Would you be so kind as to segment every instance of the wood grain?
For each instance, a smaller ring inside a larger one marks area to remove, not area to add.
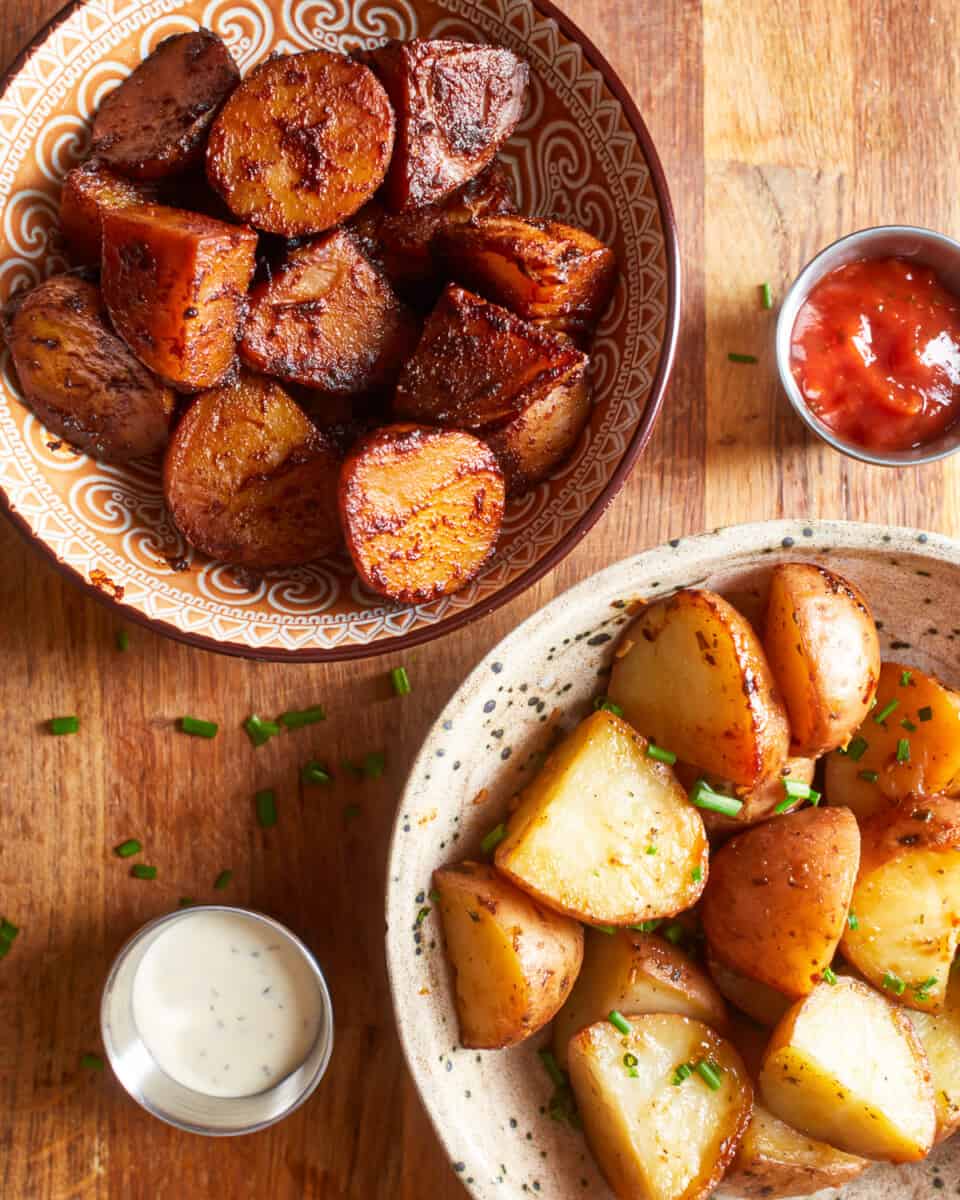
[[[808,256],[841,232],[879,220],[908,220],[960,234],[960,206],[949,147],[960,117],[960,66],[943,48],[956,26],[954,0],[920,0],[910,5],[773,4],[771,0],[658,0],[631,6],[612,0],[571,0],[566,8],[608,55],[639,102],[664,159],[680,227],[684,264],[684,316],[675,376],[651,447],[609,513],[558,570],[516,603],[471,628],[404,656],[415,690],[407,700],[391,698],[384,677],[390,659],[322,668],[252,664],[190,650],[133,628],[127,653],[115,650],[116,620],[65,582],[0,522],[0,695],[5,726],[5,785],[0,807],[0,911],[24,928],[15,950],[0,966],[0,1195],[11,1200],[132,1200],[266,1197],[276,1200],[455,1200],[463,1195],[407,1079],[393,1028],[383,957],[383,881],[388,833],[407,767],[434,716],[472,664],[515,624],[562,589],[611,561],[673,536],[721,523],[791,514],[909,523],[960,534],[960,462],[894,475],[840,459],[811,442],[778,393],[771,354],[772,315],[759,309],[758,285],[768,279],[778,295]],[[143,1114],[108,1076],[81,1072],[79,1054],[98,1049],[98,998],[105,970],[121,942],[140,923],[171,908],[182,894],[210,899],[213,878],[225,866],[236,871],[228,899],[269,911],[301,933],[322,958],[332,984],[338,1041],[331,1072],[310,1105],[271,1132],[229,1142],[184,1137]],[[383,748],[389,767],[382,781],[303,791],[297,769],[311,755],[332,761]],[[327,724],[251,749],[239,726],[250,711],[274,712],[321,701],[330,709]],[[5,0],[0,6],[0,60],[9,61],[57,7],[57,0]],[[160,876],[154,884],[134,881],[109,848],[128,836],[141,837]],[[172,725],[183,712],[216,718],[223,732],[209,744],[182,736]],[[252,794],[263,785],[277,789],[281,821],[265,832],[252,819]],[[43,718],[73,711],[83,718],[79,736],[55,739],[42,733]],[[758,354],[756,367],[727,363],[730,349]]]

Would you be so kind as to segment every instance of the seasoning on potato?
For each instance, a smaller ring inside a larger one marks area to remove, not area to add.
[[[936,1142],[941,1142],[960,1129],[960,974],[954,972],[949,976],[946,1003],[937,1013],[910,1011],[908,1015],[927,1056],[935,1095],[937,1118]]]
[[[106,211],[155,202],[158,197],[157,189],[152,185],[130,181],[99,160],[91,159],[70,171],[64,179],[61,194],[59,213],[60,230],[66,244],[71,261],[79,265],[101,266],[104,215]]]

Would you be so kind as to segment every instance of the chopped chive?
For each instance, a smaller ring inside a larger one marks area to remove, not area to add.
[[[783,779],[784,790],[787,796],[793,799],[806,799],[813,790],[810,785],[799,781]]]
[[[101,1056],[93,1053],[83,1053],[80,1058],[80,1065],[82,1069],[97,1071],[104,1071],[104,1061]]]
[[[645,921],[635,925],[629,926],[631,930],[642,933],[651,933],[658,929],[663,922],[663,918],[659,918]]]
[[[742,802],[714,791],[709,785],[706,780],[701,778],[697,781],[689,795],[689,799],[696,807],[706,810],[717,812],[724,815],[734,817],[738,815],[743,806]]]
[[[938,981],[936,977],[929,977],[921,983],[912,985],[912,989],[915,993],[918,1000],[925,1000],[929,998],[929,994],[932,989],[936,988]]]
[[[874,770],[860,770],[857,777],[869,783],[876,783],[879,778],[878,772]]]
[[[615,935],[616,931],[615,927],[608,925],[597,925],[593,926],[597,931],[611,936]]]
[[[49,727],[51,734],[58,735],[65,735],[77,733],[79,729],[79,716],[71,715],[52,718],[49,722]]]
[[[424,906],[419,909],[415,922],[414,929],[419,928],[430,914],[432,910],[429,906]]]
[[[931,706],[923,706],[918,711],[918,717],[920,721],[925,722],[930,721],[933,717],[933,711]]]
[[[896,975],[890,972],[886,972],[882,979],[882,987],[887,990],[891,991],[897,995],[902,995],[906,989],[905,983]]]
[[[135,855],[141,852],[143,847],[139,840],[130,838],[115,846],[113,853],[119,857],[126,858]]]
[[[197,901],[194,897],[184,896],[179,899],[178,904],[178,908],[188,908],[196,905]]]
[[[496,848],[507,836],[507,831],[506,824],[501,822],[486,834],[481,843],[481,851],[486,856],[491,855]]]
[[[833,987],[837,982],[837,977],[833,970],[829,967],[825,967],[822,972],[821,975],[822,981]]]
[[[258,748],[265,744],[273,737],[280,733],[280,727],[278,723],[264,719],[253,713],[244,723],[243,727],[254,747]]]
[[[138,863],[133,865],[130,873],[132,877],[143,880],[153,880],[157,878],[158,870],[156,866]]]
[[[900,681],[900,686],[905,687],[910,685],[912,678],[912,672],[909,670],[905,670],[901,672]]]
[[[851,740],[846,749],[845,754],[855,761],[859,761],[863,756],[869,747],[869,744],[864,737],[858,735]]]
[[[759,361],[755,355],[731,352],[727,356],[729,362],[744,364],[754,364]]]
[[[323,785],[328,784],[332,781],[332,776],[324,766],[318,762],[311,760],[302,767],[301,772],[301,778],[303,782],[309,785]]]
[[[392,669],[390,673],[391,682],[395,695],[400,696],[409,695],[412,690],[408,674],[405,668],[401,666]]]
[[[885,705],[878,712],[874,714],[873,719],[877,724],[884,724],[886,720],[899,706],[899,700],[893,698]]]
[[[763,308],[767,310],[772,309],[773,303],[771,289],[769,282],[764,282],[761,286],[761,303]]]
[[[213,886],[215,890],[225,890],[231,882],[233,877],[233,871],[230,869],[224,869],[217,877],[214,882]]]
[[[297,729],[326,720],[325,709],[323,705],[317,705],[301,710],[292,710],[281,713],[278,719],[286,728],[293,730]]]
[[[604,695],[595,698],[593,705],[595,711],[607,711],[618,717],[623,717],[623,711],[621,707]]]
[[[364,757],[362,769],[365,776],[370,779],[378,779],[384,774],[386,763],[384,752],[375,751],[367,753]]]
[[[662,930],[662,936],[674,945],[678,945],[686,936],[686,928],[680,921],[673,921]]]
[[[638,1066],[639,1061],[636,1055],[630,1052],[624,1054],[622,1059],[624,1066],[634,1068]]]
[[[217,735],[219,726],[216,722],[208,721],[189,716],[184,716],[179,719],[182,732],[195,736],[211,739]]]
[[[691,878],[694,883],[699,883],[702,879],[702,868],[699,865],[691,870]]]
[[[128,630],[122,629],[116,633],[116,647],[118,651],[123,652],[127,651],[129,649],[130,641]]]
[[[713,1091],[718,1091],[722,1085],[721,1076],[720,1078],[721,1069],[717,1064],[704,1060],[700,1060],[695,1066],[695,1070],[701,1077],[707,1085]]]
[[[819,804],[822,797],[821,792],[811,788],[807,798],[812,807],[817,807]]]
[[[255,792],[255,803],[258,822],[261,828],[269,828],[277,824],[277,810],[275,793],[271,788]]]
[[[8,948],[16,938],[20,931],[18,926],[4,918],[0,920],[0,944]]]
[[[657,850],[656,846],[651,844],[647,846],[645,853],[649,856],[654,856],[657,854]]]
[[[362,811],[358,804],[353,803],[345,806],[343,815],[345,820],[349,823],[359,817]]]
[[[851,930],[855,930],[859,929],[859,920],[857,916],[854,912],[850,912],[847,919],[848,925]]]
[[[555,1087],[559,1088],[564,1087],[567,1083],[567,1076],[559,1066],[555,1057],[551,1051],[547,1049],[540,1049],[537,1054]]]
[[[685,1063],[679,1065],[676,1069],[671,1080],[673,1086],[679,1086],[693,1075],[693,1069],[689,1064]]]
[[[918,726],[908,719],[905,718],[900,721],[901,726],[909,732],[915,732]]]
[[[910,762],[910,744],[907,738],[902,738],[898,740],[896,755],[896,761],[900,764],[905,764]]]
[[[431,889],[428,894],[428,898],[434,903],[440,902],[441,897],[440,892],[436,889]]]
[[[789,796],[776,805],[773,811],[775,815],[783,814],[792,808],[797,801]]]
[[[677,755],[673,752],[665,749],[652,742],[647,744],[646,755],[647,757],[671,766],[675,764],[677,760]]]
[[[629,1035],[632,1031],[631,1026],[620,1012],[614,1009],[609,1012],[608,1017],[609,1022],[622,1034]]]

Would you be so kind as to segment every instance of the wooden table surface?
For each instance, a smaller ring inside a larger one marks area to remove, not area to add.
[[[810,441],[778,392],[770,343],[772,315],[759,310],[756,286],[767,279],[779,294],[804,261],[839,234],[870,224],[903,221],[960,235],[960,193],[953,149],[960,118],[960,59],[949,51],[959,30],[956,0],[775,3],[771,0],[567,0],[567,9],[607,54],[639,102],[663,158],[680,226],[685,283],[678,363],[652,443],[616,503],[574,553],[540,585],[489,619],[404,656],[415,692],[405,700],[390,698],[383,678],[391,659],[326,667],[253,664],[192,650],[134,628],[125,655],[115,650],[116,618],[65,581],[0,521],[0,710],[5,733],[0,811],[0,913],[22,925],[22,935],[0,967],[0,1190],[3,1200],[79,1198],[453,1200],[465,1194],[445,1160],[406,1073],[394,1030],[384,964],[383,876],[389,829],[407,768],[432,719],[474,662],[527,614],[603,565],[673,536],[728,522],[803,515],[910,524],[960,536],[960,461],[895,474],[849,462]],[[121,942],[141,923],[170,909],[184,893],[208,900],[218,871],[236,872],[224,899],[265,909],[304,935],[328,970],[337,1016],[337,1046],[330,1073],[309,1105],[271,1132],[227,1142],[180,1135],[140,1111],[110,1076],[81,1070],[80,1054],[99,1050],[98,1000],[106,969]],[[313,751],[333,761],[373,749],[385,750],[389,767],[383,779],[302,796],[297,768]],[[239,726],[246,715],[320,702],[329,706],[328,723],[252,752]],[[0,0],[0,61],[7,62],[57,8],[59,0]],[[160,872],[157,882],[135,882],[109,848],[128,836],[141,837]],[[219,719],[223,732],[211,743],[174,733],[172,720],[185,712]],[[255,788],[277,789],[281,821],[272,831],[258,830],[251,811]],[[43,717],[80,712],[82,734],[58,739],[42,734]],[[759,354],[756,367],[728,364],[730,350]],[[343,808],[355,802],[362,814],[348,822]]]

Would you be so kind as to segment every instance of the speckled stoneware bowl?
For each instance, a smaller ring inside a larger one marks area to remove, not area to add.
[[[502,43],[531,63],[530,101],[524,119],[504,151],[523,212],[556,215],[584,227],[614,246],[621,268],[620,284],[599,332],[594,355],[595,404],[588,428],[570,460],[548,481],[509,507],[499,548],[477,579],[458,595],[416,607],[393,606],[361,588],[344,553],[300,569],[243,577],[189,549],[164,512],[156,464],[118,469],[75,454],[48,433],[20,403],[7,356],[0,363],[0,495],[19,529],[93,593],[121,607],[125,615],[192,644],[251,657],[310,660],[358,657],[399,649],[449,631],[515,597],[564,556],[602,514],[649,437],[672,361],[678,320],[679,282],[677,237],[665,181],[653,144],[636,108],[608,63],[584,35],[546,0],[86,0],[66,8],[10,68],[0,99],[0,300],[64,267],[55,236],[58,191],[63,174],[86,153],[90,117],[103,97],[165,36],[204,25],[223,36],[244,72],[273,52],[295,52],[319,46],[342,52],[377,45],[388,37],[440,36]]]
[[[603,685],[619,631],[629,620],[624,607],[637,598],[658,598],[681,586],[704,586],[724,592],[750,613],[758,612],[771,564],[788,559],[819,560],[853,579],[866,593],[878,622],[884,655],[928,669],[960,687],[960,543],[934,534],[849,523],[779,521],[741,526],[676,541],[613,565],[552,601],[508,636],[472,672],[438,719],[415,763],[399,809],[389,863],[387,955],[397,1021],[410,1069],[455,1170],[477,1200],[512,1200],[535,1195],[557,1200],[611,1197],[578,1132],[552,1121],[544,1110],[553,1088],[535,1054],[547,1039],[543,1034],[512,1050],[480,1053],[460,1049],[449,978],[435,913],[428,912],[431,871],[438,865],[477,854],[480,839],[505,816],[508,800],[531,776],[536,755],[548,745],[554,730],[573,727]],[[930,1200],[939,1195],[956,1195],[960,1186],[960,1147],[948,1141],[925,1163],[902,1168],[876,1167],[841,1193],[850,1200]]]

